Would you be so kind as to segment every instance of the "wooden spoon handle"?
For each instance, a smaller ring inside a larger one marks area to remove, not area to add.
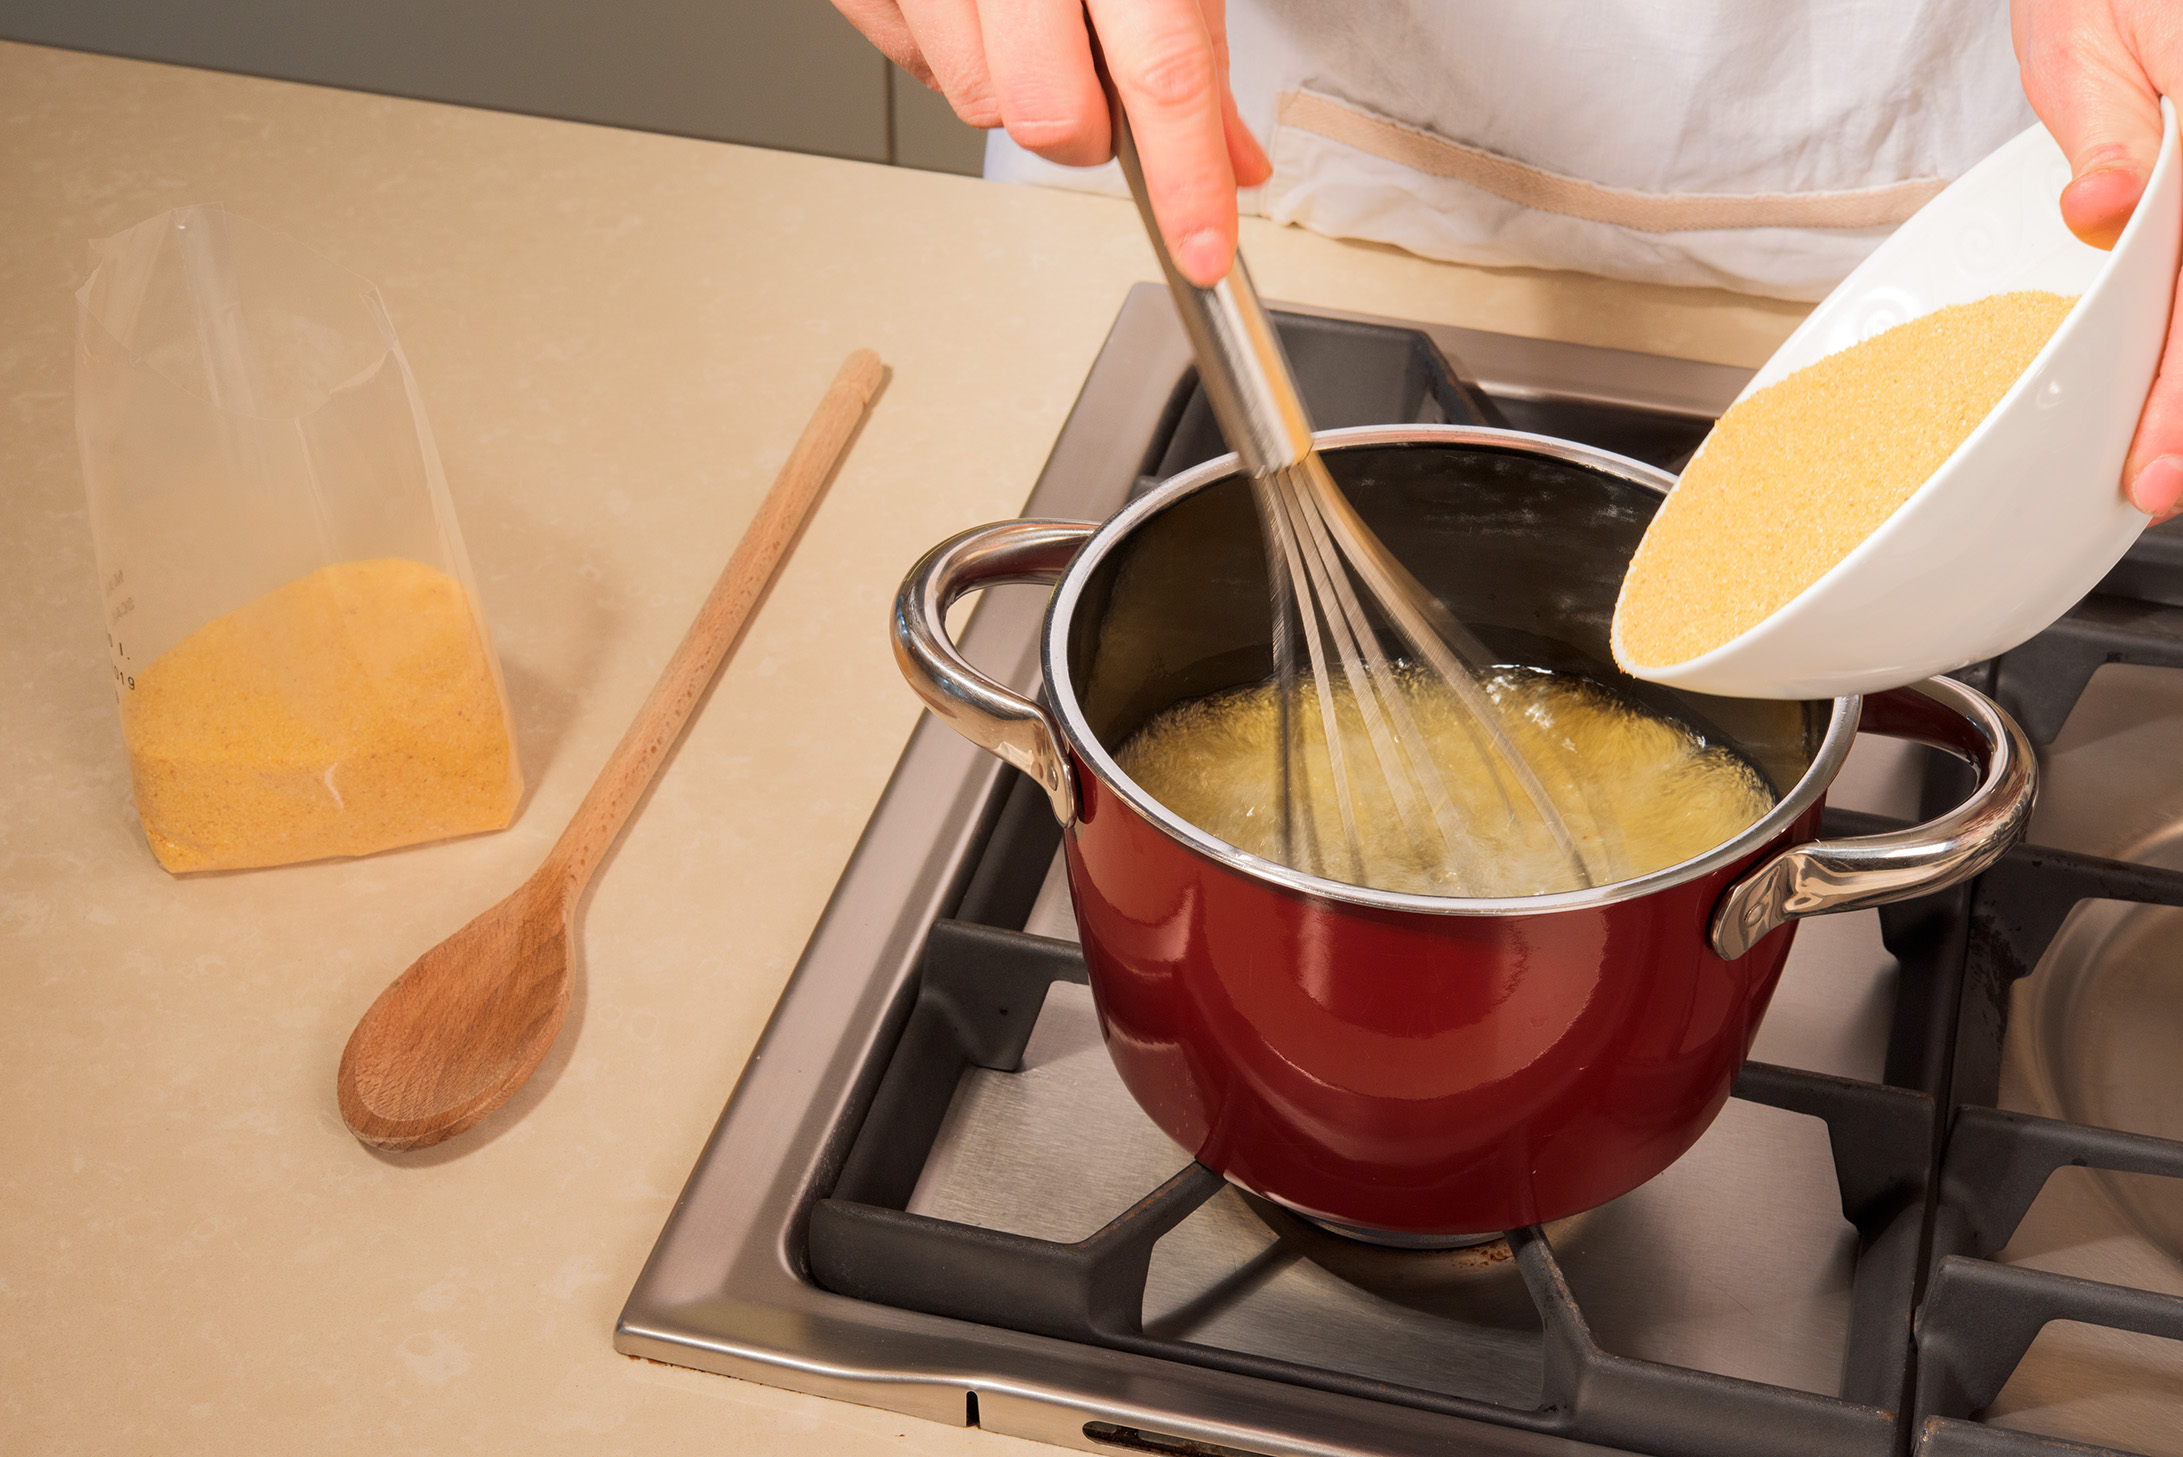
[[[846,447],[883,375],[879,356],[865,348],[847,357],[690,628],[632,723],[541,868],[540,879],[559,878],[565,907],[573,904],[642,795],[731,648]]]

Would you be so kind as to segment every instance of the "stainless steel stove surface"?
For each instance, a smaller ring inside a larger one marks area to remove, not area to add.
[[[2183,800],[2183,536],[2158,532],[2055,630],[1967,676],[1998,695],[2050,749],[2034,840],[1974,886],[1896,908],[1805,922],[1735,1100],[1682,1161],[1605,1208],[1465,1250],[1386,1248],[1311,1226],[1208,1175],[1137,1110],[1101,1048],[1043,795],[928,718],[920,725],[621,1318],[615,1344],[626,1353],[1089,1450],[1207,1454],[1654,1453],[1661,1455],[2083,1452],[2057,1439],[2165,1454],[2183,1449],[2183,1197],[2183,902]],[[1569,436],[1674,468],[1749,376],[1723,367],[1438,327],[1289,311],[1281,324],[1319,425],[1468,419]],[[1138,487],[1221,451],[1164,291],[1132,292],[1031,497],[1026,515],[1104,518]],[[1947,760],[1864,739],[1829,799],[1838,823],[1911,817],[1957,788]],[[973,659],[1030,688],[1043,590],[989,592],[962,640]]]

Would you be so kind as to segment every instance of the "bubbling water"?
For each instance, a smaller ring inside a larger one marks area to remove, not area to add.
[[[1524,795],[1511,790],[1497,756],[1481,742],[1471,710],[1436,675],[1404,664],[1396,675],[1418,734],[1439,769],[1465,832],[1451,844],[1394,799],[1380,776],[1353,776],[1348,786],[1358,833],[1352,844],[1343,829],[1316,685],[1304,674],[1290,703],[1290,741],[1283,756],[1280,690],[1271,682],[1247,685],[1176,705],[1150,720],[1115,752],[1122,770],[1171,812],[1243,851],[1311,874],[1383,890],[1473,898],[1526,896],[1581,889],[1585,883]],[[1771,810],[1776,796],[1746,759],[1593,680],[1525,668],[1499,668],[1480,678],[1512,738],[1564,819],[1592,885],[1605,885],[1676,865],[1734,838]],[[1354,762],[1371,762],[1366,726],[1346,685],[1336,682],[1331,695],[1344,752]],[[1284,756],[1289,784],[1289,813],[1283,814]]]

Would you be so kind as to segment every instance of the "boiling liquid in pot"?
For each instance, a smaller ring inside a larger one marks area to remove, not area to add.
[[[1283,835],[1280,690],[1268,681],[1177,704],[1153,718],[1115,752],[1123,771],[1173,813],[1241,850],[1315,875],[1384,890],[1477,898],[1556,893],[1584,886],[1532,808],[1479,738],[1470,712],[1435,675],[1404,665],[1397,674],[1417,729],[1438,767],[1464,832],[1453,845],[1404,815],[1381,776],[1354,771],[1374,761],[1364,725],[1345,684],[1332,693],[1358,833],[1353,847],[1344,832],[1316,687],[1307,674],[1297,687],[1290,718],[1293,821]],[[1767,813],[1776,797],[1743,758],[1592,680],[1531,669],[1501,667],[1481,678],[1515,741],[1562,815],[1595,886],[1628,879],[1693,858],[1735,837]]]

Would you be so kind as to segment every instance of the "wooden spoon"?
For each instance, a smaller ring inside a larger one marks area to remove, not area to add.
[[[387,1150],[429,1147],[470,1127],[509,1098],[533,1072],[558,1035],[570,999],[570,917],[593,872],[640,799],[741,630],[831,474],[881,380],[883,367],[874,352],[860,349],[847,358],[684,639],[568,826],[539,869],[512,894],[419,958],[381,994],[356,1025],[338,1066],[337,1095],[343,1119],[361,1141]]]

